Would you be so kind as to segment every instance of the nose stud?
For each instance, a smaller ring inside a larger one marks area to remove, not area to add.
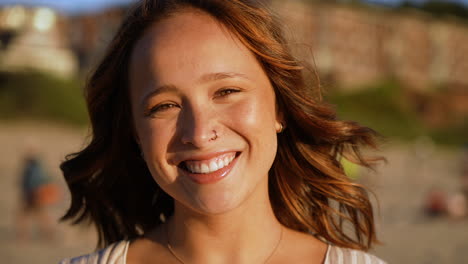
[[[213,130],[214,136],[211,138],[209,139],[212,141],[216,140],[218,137],[216,130]]]
[[[188,135],[183,135],[181,136],[181,140],[182,144],[189,144],[197,146],[201,146],[205,143],[217,140],[218,136],[217,131],[213,129],[210,134],[209,130],[205,132],[201,132],[201,133],[194,135],[186,134]]]

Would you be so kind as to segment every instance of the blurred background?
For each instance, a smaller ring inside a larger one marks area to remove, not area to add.
[[[378,236],[382,243],[372,252],[390,263],[468,263],[468,93],[468,1],[405,1],[389,0],[357,1],[270,0],[273,8],[286,21],[285,29],[291,39],[293,51],[315,68],[320,76],[326,99],[336,107],[340,119],[354,120],[373,128],[384,136],[380,154],[389,160],[374,171],[361,170],[349,163],[343,164],[350,176],[371,188],[378,198],[374,200],[377,212]],[[88,123],[82,89],[89,72],[98,61],[133,0],[0,0],[0,213],[0,254],[3,263],[56,263],[62,258],[94,251],[96,240],[92,227],[76,226],[57,222],[69,204],[69,194],[58,167],[66,154],[80,150],[88,140]],[[41,191],[40,199],[32,202],[30,193],[37,188]]]

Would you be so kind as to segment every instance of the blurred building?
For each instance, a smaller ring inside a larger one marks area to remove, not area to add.
[[[66,18],[60,15],[50,8],[40,7],[8,6],[0,9],[0,37],[1,41],[0,58],[0,69],[3,71],[13,71],[21,69],[36,69],[52,73],[63,76],[69,76],[74,74],[77,69],[76,59],[68,45],[68,41],[64,32],[66,29]]]
[[[437,19],[428,14],[416,11],[397,12],[389,10],[351,4],[345,5],[322,1],[277,1],[273,1],[274,9],[287,21],[286,32],[290,33],[293,44],[292,49],[308,59],[308,63],[316,67],[325,87],[349,92],[364,88],[368,85],[389,79],[398,81],[405,90],[405,102],[417,112],[427,126],[440,127],[450,124],[462,125],[468,118],[468,25],[466,21],[454,18]]]
[[[311,48],[316,66],[321,75],[332,80],[337,85],[344,88],[353,89],[363,85],[391,77],[397,79],[409,87],[422,91],[443,85],[462,87],[468,88],[468,31],[468,27],[465,21],[454,19],[437,20],[431,16],[417,11],[407,12],[396,12],[359,5],[326,4],[323,2],[284,1],[274,1],[274,7],[288,22],[287,31],[292,31],[297,45]]]
[[[79,71],[84,74],[97,63],[104,53],[107,46],[111,40],[127,11],[125,7],[113,7],[97,13],[84,14],[68,17],[67,29],[65,33],[69,41],[69,46],[77,57]]]
[[[0,11],[0,71],[13,71],[23,69],[35,69],[67,77],[86,72],[103,53],[106,46],[115,32],[125,13],[125,8],[111,8],[97,13],[83,14],[71,16],[66,16],[46,7],[28,7],[19,5],[3,7]]]

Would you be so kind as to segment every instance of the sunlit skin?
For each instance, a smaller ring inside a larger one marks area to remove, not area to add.
[[[162,189],[175,199],[175,213],[166,224],[131,244],[127,263],[142,263],[152,258],[177,263],[164,247],[168,234],[174,249],[180,257],[194,263],[260,263],[267,258],[278,241],[282,228],[273,213],[268,196],[268,172],[275,158],[277,147],[277,133],[280,129],[281,115],[276,108],[274,91],[267,76],[253,54],[232,34],[208,15],[196,10],[187,9],[153,25],[136,44],[132,53],[129,76],[129,84],[136,139],[142,150],[144,158],[153,177]],[[302,248],[289,245],[284,241],[306,242],[303,247],[309,249],[303,256],[314,257],[318,260],[323,258],[325,245],[311,236],[285,229],[283,239],[269,263],[283,263],[286,259],[290,260],[289,254]],[[208,173],[194,173],[193,170],[201,170],[201,164],[221,161],[227,164],[222,169]]]
[[[268,79],[255,59],[245,47],[232,39],[228,33],[219,29],[217,24],[201,21],[201,25],[194,27],[191,20],[174,18],[165,21],[152,28],[136,45],[130,70],[133,112],[138,137],[148,166],[157,183],[168,193],[183,205],[201,213],[217,214],[225,212],[236,207],[259,187],[265,192],[267,175],[276,153],[276,134],[275,127],[276,117],[274,93]],[[210,184],[199,184],[192,181],[178,166],[180,162],[188,160],[205,160],[224,152],[238,153],[235,166],[227,176],[218,182]],[[218,138],[210,141],[214,136],[215,130]]]

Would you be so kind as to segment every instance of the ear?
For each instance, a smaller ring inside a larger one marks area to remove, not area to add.
[[[276,114],[275,127],[276,133],[281,133],[286,127],[286,123],[285,121],[283,112],[278,102],[279,101],[276,101],[275,105],[276,111],[275,109]]]
[[[278,111],[275,123],[275,129],[277,133],[280,133],[285,129],[286,125],[284,121],[283,115],[280,111],[279,113]]]

